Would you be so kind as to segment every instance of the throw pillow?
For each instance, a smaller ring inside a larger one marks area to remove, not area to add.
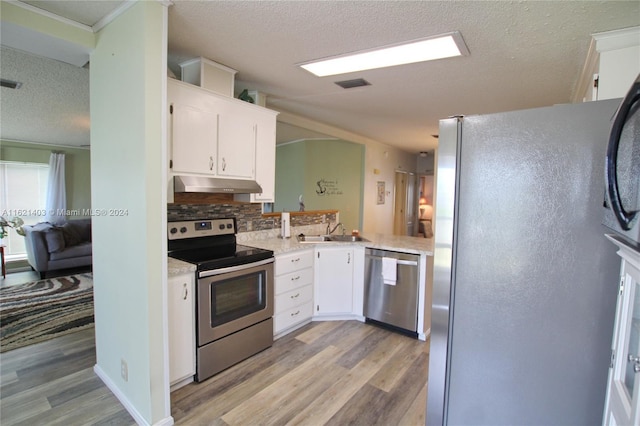
[[[47,246],[49,252],[52,253],[58,252],[64,250],[65,246],[65,242],[64,237],[62,231],[56,228],[51,228],[46,230],[44,234]]]
[[[73,246],[79,244],[82,240],[77,232],[71,224],[66,223],[60,227],[64,238],[65,246]]]

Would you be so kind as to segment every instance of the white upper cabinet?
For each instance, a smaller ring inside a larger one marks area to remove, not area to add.
[[[225,96],[233,97],[234,91],[235,75],[237,71],[223,65],[202,57],[198,57],[179,64],[181,69],[181,75],[182,81],[204,88]]]
[[[191,173],[211,175],[215,175],[216,169],[218,130],[218,116],[215,103],[199,98],[198,92],[188,87],[176,86],[170,82],[168,86],[169,111],[170,115],[171,159],[170,169],[177,173]]]
[[[624,97],[640,72],[640,27],[631,27],[623,29],[593,34],[586,61],[573,100],[575,102],[600,100]]]
[[[246,179],[255,179],[256,145],[257,121],[254,113],[245,109],[243,105],[229,104],[223,106],[219,119],[217,175],[227,177]]]
[[[262,189],[262,193],[256,194],[251,194],[251,202],[275,202],[275,174],[276,152],[276,114],[270,110],[266,110],[267,112],[258,117],[256,144],[256,174],[255,179]]]
[[[252,194],[250,201],[267,202],[274,200],[275,174],[275,130],[277,113],[262,107],[232,98],[222,96],[196,86],[169,79],[168,84],[170,151],[170,174],[187,174],[239,179],[256,180],[263,189],[263,194]]]
[[[172,138],[177,148],[173,150],[173,170],[179,172],[211,174],[215,174],[215,155],[217,136],[217,115],[216,113],[177,103],[172,106],[172,121],[173,127]],[[193,155],[195,151],[203,154],[197,156]]]

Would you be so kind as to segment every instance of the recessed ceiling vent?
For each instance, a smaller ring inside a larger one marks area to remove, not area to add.
[[[345,89],[347,89],[366,86],[371,85],[369,82],[361,78],[356,79],[334,82],[338,85]]]
[[[0,85],[1,87],[5,87],[13,89],[19,89],[22,85],[22,83],[20,82],[13,81],[4,79],[0,79]]]

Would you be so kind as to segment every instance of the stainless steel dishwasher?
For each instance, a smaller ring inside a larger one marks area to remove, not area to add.
[[[365,249],[365,278],[364,315],[368,322],[380,323],[392,326],[409,332],[413,335],[417,335],[418,303],[418,265],[419,255],[376,249]],[[383,262],[387,267],[396,267],[394,280],[385,280],[388,276],[383,277]]]

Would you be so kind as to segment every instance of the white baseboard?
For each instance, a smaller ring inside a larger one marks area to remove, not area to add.
[[[311,318],[308,319],[300,323],[290,327],[286,329],[280,330],[278,333],[274,334],[274,341],[310,323],[311,322]]]
[[[147,421],[130,402],[129,400],[103,370],[96,364],[93,369],[95,373],[109,389],[125,408],[134,419],[138,425],[145,426],[152,426]],[[174,424],[174,420],[172,416],[168,416],[155,423],[154,426],[170,426]]]
[[[426,341],[429,338],[430,334],[430,328],[426,330],[427,331],[423,333],[419,333],[418,338],[418,339],[422,341]]]
[[[359,315],[353,314],[336,314],[334,315],[321,315],[313,316],[312,319],[313,322],[322,321],[341,321],[356,320],[364,323],[364,317]]]
[[[170,392],[171,392],[187,385],[194,382],[194,376],[190,376],[174,383],[170,386]]]

